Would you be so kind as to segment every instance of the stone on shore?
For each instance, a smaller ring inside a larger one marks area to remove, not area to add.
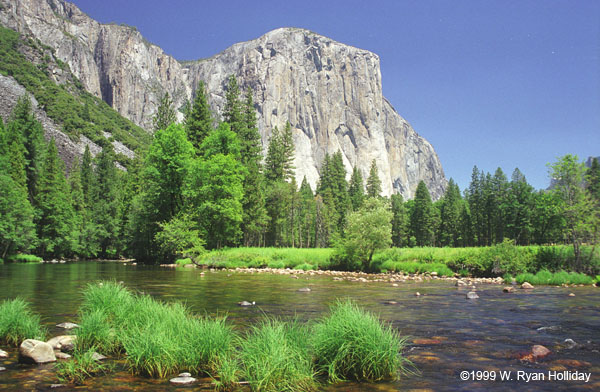
[[[27,339],[22,342],[19,348],[20,359],[25,362],[44,363],[52,362],[56,361],[56,357],[53,350],[52,346],[45,342],[33,339]]]

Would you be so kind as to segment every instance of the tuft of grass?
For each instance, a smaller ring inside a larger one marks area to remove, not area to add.
[[[80,349],[96,348],[107,353],[125,353],[127,362],[133,373],[159,377],[163,377],[183,371],[210,373],[216,369],[220,357],[225,355],[231,350],[234,334],[223,318],[193,317],[184,305],[178,303],[170,304],[163,303],[145,295],[135,295],[119,284],[107,282],[89,285],[84,294],[84,302],[81,308],[81,323],[77,333],[78,337],[77,344]]]
[[[216,250],[209,252],[202,257],[202,263],[219,268],[245,268],[249,267],[258,268],[268,267],[275,268],[287,268],[304,269],[299,267],[310,265],[311,269],[326,268],[330,265],[330,257],[334,249],[324,248],[263,248],[241,247]]]
[[[389,325],[384,324],[374,315],[361,309],[354,303],[348,301],[337,301],[330,309],[329,314],[322,318],[314,327],[312,335],[312,344],[318,374],[325,376],[332,382],[348,380],[367,381],[375,381],[389,378],[396,379],[408,361],[401,356],[401,352],[405,345],[405,340]]]
[[[514,279],[520,284],[528,282],[534,285],[551,285],[574,284],[580,284],[589,285],[594,284],[594,279],[590,276],[581,273],[560,271],[555,273],[550,272],[546,270],[541,270],[535,274],[527,273],[518,274]]]
[[[40,257],[34,255],[26,254],[17,254],[8,257],[7,260],[13,262],[40,262],[44,260]]]
[[[192,260],[189,258],[186,258],[182,259],[177,259],[174,263],[180,266],[191,264],[192,264]]]
[[[241,351],[240,355],[243,366],[243,372],[252,389],[259,391],[310,391],[316,389],[317,384],[314,378],[314,371],[310,353],[308,329],[295,322],[287,323],[272,319],[265,319],[259,325],[251,327],[251,332],[241,343]]]
[[[95,376],[95,375],[109,372],[111,369],[109,365],[93,359],[94,349],[87,349],[89,350],[82,351],[76,350],[70,360],[59,362],[55,365],[56,374],[60,382],[65,383],[83,384],[83,381],[87,378]]]
[[[44,340],[47,334],[46,329],[42,327],[39,316],[33,313],[29,304],[20,298],[12,300],[4,300],[0,305],[0,342],[4,342],[13,346],[18,346],[24,339],[33,339]]]

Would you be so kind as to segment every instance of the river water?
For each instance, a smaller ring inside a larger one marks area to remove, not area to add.
[[[481,391],[531,390],[539,391],[576,390],[600,391],[600,288],[590,287],[563,288],[553,287],[537,287],[533,290],[517,290],[510,294],[503,293],[501,285],[477,284],[478,300],[468,300],[464,297],[470,288],[456,288],[452,282],[440,280],[399,283],[397,288],[388,283],[335,281],[329,276],[300,275],[298,280],[286,275],[258,274],[222,271],[211,272],[185,268],[174,269],[109,262],[78,262],[63,264],[0,264],[0,299],[20,297],[30,301],[53,336],[66,333],[55,324],[76,320],[82,290],[88,283],[103,279],[123,281],[126,286],[164,301],[183,301],[194,313],[228,315],[228,320],[240,331],[265,315],[308,320],[320,317],[337,298],[352,298],[360,305],[390,323],[403,335],[409,336],[409,344],[404,353],[414,364],[413,372],[395,381],[370,384],[350,383],[323,386],[323,391],[394,391],[398,390]],[[9,352],[9,359],[0,359],[0,366],[7,368],[0,373],[0,390],[50,390],[50,385],[57,382],[52,365],[22,365],[17,363],[17,350],[0,347]],[[177,390],[166,380],[155,380],[131,375],[117,362],[114,373],[90,380],[76,390],[154,391]],[[520,359],[536,344],[542,344],[553,352],[547,358],[531,363]],[[565,374],[590,375],[589,381],[555,380]],[[185,390],[212,390],[209,378]],[[244,300],[257,303],[252,307],[241,307],[236,304]],[[566,338],[578,343],[573,348],[563,343]],[[311,292],[298,292],[303,287],[311,287]],[[466,380],[461,379],[462,371],[467,371]],[[68,386],[54,390],[69,390]]]

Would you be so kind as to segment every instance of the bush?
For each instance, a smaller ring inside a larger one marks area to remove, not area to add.
[[[516,276],[515,280],[520,284],[528,282],[534,285],[551,285],[574,284],[583,284],[587,285],[594,284],[594,279],[587,275],[581,273],[560,271],[555,273],[550,272],[546,270],[541,270],[535,274],[527,273],[523,273]]]
[[[25,339],[32,339],[45,340],[46,334],[46,330],[42,327],[39,316],[33,313],[28,303],[19,298],[12,300],[4,300],[0,305],[0,341],[16,347]]]
[[[310,334],[307,329],[295,322],[291,323],[284,323],[280,321],[267,319],[257,326],[252,327],[250,333],[245,340],[241,341],[241,351],[240,355],[244,370],[245,377],[253,390],[266,391],[310,391],[316,388],[312,363],[308,343]]]
[[[382,324],[375,316],[362,310],[356,305],[349,301],[343,302],[339,301],[331,307],[329,314],[321,319],[314,327],[312,341],[317,373],[328,377],[330,381],[355,380],[375,381],[387,378],[396,378],[406,360],[400,355],[405,343],[391,326]]]

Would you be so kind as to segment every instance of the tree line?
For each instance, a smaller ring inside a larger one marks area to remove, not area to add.
[[[364,259],[372,257],[374,250],[361,245],[360,227],[375,230],[378,221],[389,227],[392,245],[399,247],[426,246],[487,246],[509,240],[519,245],[571,242],[575,247],[597,241],[600,192],[600,169],[596,159],[588,170],[575,156],[568,155],[549,166],[554,186],[549,190],[535,190],[516,168],[509,180],[500,168],[492,175],[474,168],[469,186],[463,193],[451,178],[442,199],[433,202],[424,182],[419,182],[414,199],[404,201],[401,195],[382,197],[376,162],[372,161],[368,179],[364,180],[355,166],[348,181],[341,151],[325,156],[321,166],[319,182],[313,191],[305,177],[299,186],[295,180],[292,126],[288,122],[279,129],[274,126],[264,157],[251,90],[242,91],[233,75],[228,81],[223,111],[219,117],[210,110],[204,83],[198,84],[193,101],[183,107],[184,121],[177,124],[176,111],[168,94],[164,95],[154,119],[154,136],[149,146],[139,149],[125,171],[117,169],[115,153],[109,140],[103,143],[101,152],[94,158],[87,147],[81,160],[75,159],[68,177],[53,140],[44,141],[42,126],[35,120],[28,98],[20,99],[6,124],[0,121],[0,258],[19,252],[34,252],[43,257],[77,257],[84,258],[130,256],[142,260],[166,260],[184,256],[196,257],[205,250],[233,246],[326,247],[345,241],[348,252],[359,252]]]

